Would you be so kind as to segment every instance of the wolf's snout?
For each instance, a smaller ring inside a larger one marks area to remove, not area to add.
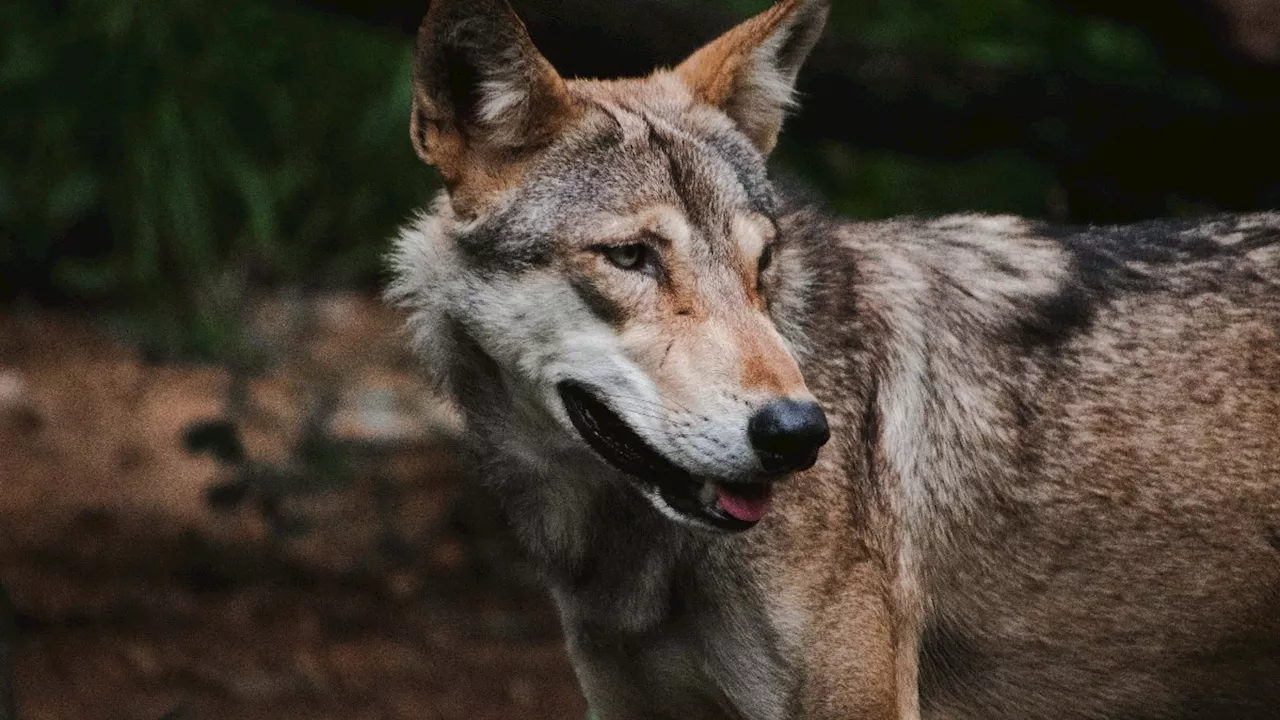
[[[816,462],[818,451],[829,440],[830,434],[824,411],[816,402],[790,399],[779,399],[771,402],[753,415],[748,424],[748,435],[765,471],[769,473],[783,473],[807,469]]]

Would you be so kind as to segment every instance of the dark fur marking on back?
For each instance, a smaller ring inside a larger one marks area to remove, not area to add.
[[[1232,246],[1237,252],[1246,253],[1280,243],[1280,233],[1273,228],[1256,228],[1250,232],[1239,242]]]
[[[1020,320],[1019,329],[1020,342],[1029,349],[1041,347],[1057,349],[1079,334],[1090,328],[1100,306],[1105,304],[1116,292],[1150,289],[1153,285],[1147,276],[1129,267],[1113,246],[1113,238],[1094,230],[1043,226],[1037,229],[1041,235],[1058,242],[1070,257],[1071,268],[1067,278],[1057,292],[1037,300]]]
[[[945,285],[951,290],[964,296],[970,300],[977,301],[977,299],[971,290],[951,275],[937,268],[930,268],[930,273],[935,281],[940,284]]]
[[[1110,279],[1133,282],[1140,278],[1151,279],[1129,267],[1128,263],[1162,264],[1235,258],[1262,247],[1280,242],[1280,234],[1269,228],[1238,230],[1239,218],[1218,216],[1194,221],[1174,220],[1159,220],[1121,227],[1062,228],[1042,227],[1042,232],[1061,241],[1081,262],[1082,267],[1110,271]],[[1223,242],[1218,239],[1236,232],[1246,233],[1240,241],[1232,243]]]
[[[1025,346],[1059,348],[1078,333],[1085,331],[1090,327],[1097,311],[1097,298],[1078,284],[1069,281],[1057,293],[1046,297],[1035,303],[1030,313],[1022,317],[1020,324],[1021,340]]]
[[[1028,275],[1023,269],[1015,266],[1009,262],[1001,255],[993,253],[988,253],[988,263],[998,271],[1015,278],[1020,279],[1025,279]]]
[[[1248,233],[1239,243],[1227,244],[1213,239],[1235,231],[1234,220],[1225,217],[1193,222],[1161,220],[1123,227],[1038,227],[1040,235],[1057,241],[1072,257],[1072,272],[1060,291],[1037,304],[1021,323],[1022,339],[1026,345],[1059,347],[1075,335],[1088,329],[1098,309],[1117,294],[1154,291],[1166,288],[1158,273],[1143,272],[1142,266],[1215,261],[1229,262],[1243,257],[1245,253],[1278,242],[1280,236],[1266,230]],[[1212,273],[1201,273],[1197,280],[1201,290],[1215,291],[1218,280]]]
[[[1266,529],[1266,538],[1269,545],[1275,550],[1280,551],[1280,526],[1274,525],[1269,525]]]

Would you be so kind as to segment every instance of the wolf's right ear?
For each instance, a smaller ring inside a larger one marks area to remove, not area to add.
[[[574,112],[565,82],[534,46],[523,24],[504,0],[433,0],[419,31],[414,62],[414,94],[410,138],[420,158],[439,169],[447,185],[455,185],[473,170],[493,175],[492,165],[519,156],[522,151],[548,142],[568,121]]]
[[[828,15],[830,0],[778,0],[770,9],[739,25],[700,49],[676,68],[676,73],[700,101],[718,108],[727,114],[764,154],[769,153],[774,146],[787,111],[791,109],[794,86],[802,64],[821,36]]]

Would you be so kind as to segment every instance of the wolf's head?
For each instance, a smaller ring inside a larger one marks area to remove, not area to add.
[[[812,465],[829,434],[824,414],[804,384],[795,356],[800,339],[793,319],[805,293],[801,253],[782,232],[764,162],[781,127],[800,65],[819,37],[827,12],[827,0],[784,0],[701,49],[677,67],[644,78],[610,81],[562,79],[535,47],[505,0],[434,0],[418,35],[411,137],[419,156],[439,170],[448,188],[430,215],[403,234],[396,254],[397,282],[391,294],[413,310],[419,344],[437,373],[468,374],[458,363],[483,361],[503,403],[510,434],[494,439],[535,464],[569,457],[598,468],[603,459],[670,517],[704,527],[739,530],[755,524],[767,511],[771,482]]]

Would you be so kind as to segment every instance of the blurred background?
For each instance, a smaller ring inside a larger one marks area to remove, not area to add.
[[[474,490],[456,450],[457,419],[425,387],[397,332],[399,319],[376,301],[389,236],[437,187],[407,143],[411,41],[427,0],[10,0],[0,5],[0,583],[0,664],[12,664],[22,719],[578,718],[585,712],[547,603],[517,556],[489,499]],[[835,0],[830,32],[802,76],[803,110],[791,121],[775,159],[776,170],[818,190],[834,211],[861,218],[967,210],[1013,212],[1063,223],[1103,223],[1280,206],[1280,0]],[[766,4],[763,0],[514,0],[538,46],[565,75],[614,76],[671,63]],[[0,680],[0,706],[14,693]]]

